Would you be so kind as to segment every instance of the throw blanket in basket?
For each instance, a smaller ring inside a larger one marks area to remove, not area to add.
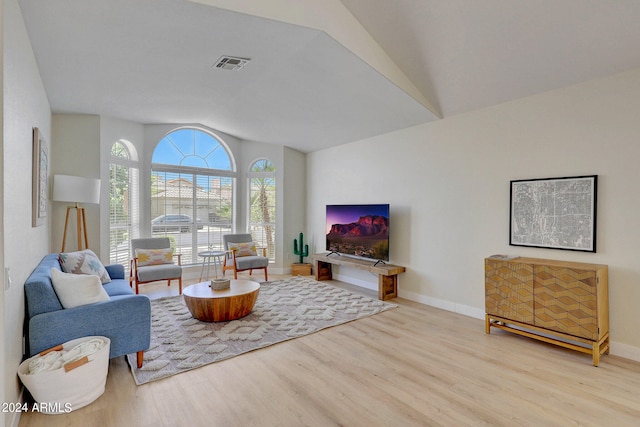
[[[109,338],[100,336],[90,336],[69,341],[61,345],[45,351],[28,359],[21,363],[18,369],[18,375],[25,386],[39,405],[39,412],[54,414],[69,412],[85,406],[94,401],[104,393],[109,363],[110,342]]]

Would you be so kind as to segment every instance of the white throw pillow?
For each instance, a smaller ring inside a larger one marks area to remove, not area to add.
[[[65,273],[52,267],[51,272],[51,278],[54,289],[63,307],[68,308],[109,300],[109,296],[104,289],[99,277],[94,275]]]

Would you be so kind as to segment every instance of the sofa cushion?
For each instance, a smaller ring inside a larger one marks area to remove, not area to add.
[[[236,257],[257,256],[257,251],[255,242],[249,242],[245,243],[228,243],[228,250],[236,250]]]
[[[101,281],[97,276],[93,275],[64,273],[55,268],[51,268],[51,278],[54,289],[61,303],[64,308],[70,308],[109,300],[109,296],[103,288]]]
[[[153,249],[149,249],[135,248],[135,254],[137,259],[137,263],[138,267],[154,265],[169,264],[173,264],[173,252],[172,248]]]
[[[177,279],[181,277],[182,273],[182,267],[175,264],[164,264],[160,265],[155,265],[139,267],[137,271],[138,275],[138,280],[141,282],[149,282],[158,280]]]
[[[263,268],[268,266],[269,262],[268,258],[259,256],[248,256],[244,257],[238,258],[236,260],[237,267],[239,270],[243,270],[255,268]]]
[[[130,286],[128,281],[119,279],[115,279],[110,282],[103,285],[103,287],[107,294],[111,297],[116,296],[127,295],[131,295],[136,294]]]
[[[84,249],[86,250],[59,254],[60,264],[63,272],[78,274],[86,274],[98,276],[103,284],[112,280],[105,268],[95,253],[89,249]]]

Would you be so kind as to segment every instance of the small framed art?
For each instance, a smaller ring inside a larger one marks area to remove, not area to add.
[[[33,149],[32,172],[32,227],[36,227],[44,224],[47,215],[48,201],[48,152],[47,145],[39,130],[36,126],[33,130]]]

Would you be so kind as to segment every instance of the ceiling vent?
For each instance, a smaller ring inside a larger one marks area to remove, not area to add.
[[[238,70],[244,67],[250,60],[250,58],[244,58],[228,56],[222,56],[214,63],[213,67],[228,70]]]

